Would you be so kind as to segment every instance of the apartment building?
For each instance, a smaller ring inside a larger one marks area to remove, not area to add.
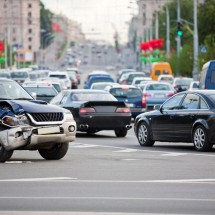
[[[34,54],[39,50],[40,44],[40,0],[0,0],[0,6],[1,10],[0,15],[0,40],[6,39],[9,45],[16,47],[21,47],[21,49],[30,51]]]

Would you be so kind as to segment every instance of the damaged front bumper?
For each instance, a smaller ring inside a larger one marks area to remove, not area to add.
[[[29,149],[34,148],[38,145],[40,145],[44,143],[54,143],[52,144],[59,143],[70,142],[75,140],[76,130],[76,121],[71,122],[67,122],[67,121],[60,125],[40,126],[36,126],[38,127],[24,125],[22,126],[10,128],[2,131],[0,131],[0,142],[4,147],[7,150],[15,150],[25,146]]]

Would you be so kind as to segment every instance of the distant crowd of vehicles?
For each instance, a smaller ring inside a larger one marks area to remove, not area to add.
[[[8,125],[11,119],[6,114],[10,112],[4,112],[4,108],[11,111],[16,115],[16,111],[12,107],[19,100],[18,105],[23,106],[23,112],[18,114],[26,115],[23,124],[32,120],[39,125],[36,121],[41,121],[41,125],[45,125],[44,133],[53,134],[65,131],[53,128],[49,129],[47,124],[58,125],[64,119],[57,112],[49,114],[52,108],[40,108],[39,112],[32,104],[47,105],[48,103],[68,110],[71,115],[73,137],[76,130],[90,134],[98,132],[102,130],[114,130],[116,137],[126,137],[128,129],[131,129],[131,119],[134,118],[134,131],[141,146],[152,146],[155,141],[162,141],[193,142],[196,149],[200,151],[209,151],[215,143],[214,132],[214,127],[215,91],[205,91],[205,89],[215,89],[215,59],[205,64],[200,75],[200,82],[196,81],[188,77],[174,77],[169,63],[156,63],[152,65],[152,69],[149,77],[143,72],[139,72],[132,69],[122,69],[116,75],[116,81],[109,72],[103,71],[93,71],[87,75],[84,85],[81,90],[81,76],[80,71],[76,68],[68,68],[63,71],[33,70],[30,68],[9,72],[5,71],[0,72],[0,87],[1,91],[0,110],[3,112],[0,127],[8,130]],[[12,156],[10,150],[29,149],[31,150],[33,146],[25,147],[26,141],[23,140],[22,145],[8,147],[0,137],[0,161],[4,162]],[[52,153],[49,157],[44,138],[42,135],[41,144],[35,147],[45,159],[59,159],[64,156],[68,148],[62,148],[62,152],[56,156]],[[33,135],[32,129],[30,133],[24,130],[14,134],[14,142],[19,141],[17,138],[21,137],[25,139]],[[20,123],[11,122],[12,127],[20,127]],[[51,116],[54,120],[50,123]],[[4,121],[6,115],[8,121]],[[13,85],[17,82],[20,85]],[[61,142],[56,140],[56,144]],[[20,96],[20,92],[24,92]]]

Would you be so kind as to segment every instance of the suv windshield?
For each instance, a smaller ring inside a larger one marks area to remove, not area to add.
[[[0,80],[0,90],[1,94],[0,99],[4,100],[11,99],[18,99],[22,98],[23,99],[29,99],[29,100],[33,99],[19,84],[13,81],[5,81]]]

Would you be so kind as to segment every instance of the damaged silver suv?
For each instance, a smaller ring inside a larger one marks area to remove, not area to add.
[[[57,160],[63,158],[67,153],[70,142],[75,140],[76,130],[76,124],[70,111],[53,105],[47,104],[46,102],[38,100],[34,100],[19,84],[12,80],[0,78],[0,162],[4,162],[11,158],[14,150],[38,150],[42,157],[48,160]]]

